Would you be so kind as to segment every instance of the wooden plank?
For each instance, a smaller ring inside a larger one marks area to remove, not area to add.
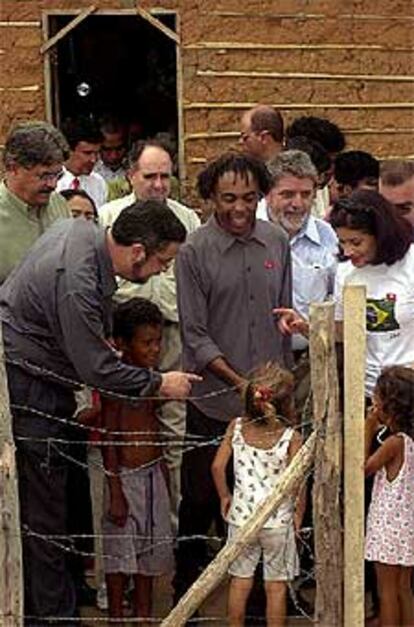
[[[183,101],[184,86],[183,79],[183,63],[181,45],[176,45],[176,85],[177,101],[178,123],[178,171],[180,186],[180,191],[182,191],[182,187],[186,179],[185,141],[185,135]],[[179,39],[181,39],[181,24],[178,12],[176,15],[176,28]]]
[[[12,87],[14,86],[8,87],[0,87],[0,92],[33,92],[41,90],[39,85],[26,85],[28,86]]]
[[[199,41],[199,42],[183,45],[183,49],[190,50],[220,50],[224,49],[235,50],[306,50],[316,50],[320,51],[327,50],[346,50],[385,51],[390,54],[394,52],[412,52],[412,47],[404,46],[392,46],[377,44],[338,44],[334,43],[318,44],[284,44],[262,43],[223,41],[225,42],[207,41]]]
[[[307,21],[312,20],[334,20],[340,22],[344,20],[359,21],[357,20],[368,21],[392,21],[405,22],[414,20],[414,15],[400,15],[358,14],[354,13],[348,14],[343,14],[313,13],[315,14],[301,12],[295,13],[274,13],[254,11],[228,11],[217,10],[209,12],[203,11],[201,13],[205,15],[212,15],[229,18],[254,19],[281,20]]]
[[[61,29],[57,33],[41,46],[40,50],[41,54],[43,54],[65,37],[65,36],[83,21],[91,14],[96,11],[96,5],[91,5],[82,11],[72,20],[65,26]]]
[[[345,127],[341,127],[343,132],[348,135],[396,135],[400,134],[405,135],[414,133],[414,128],[386,128],[376,129],[372,128],[348,129]],[[240,135],[240,131],[211,131],[209,132],[198,132],[185,134],[184,137],[185,141],[209,139],[237,139]]]
[[[177,33],[165,25],[158,19],[153,15],[138,5],[137,4],[136,10],[137,14],[148,22],[172,40],[177,44],[180,44],[180,39]]]
[[[274,509],[290,494],[294,493],[301,484],[313,460],[317,435],[315,431],[295,455],[292,461],[280,477],[280,481],[271,494],[262,501],[244,525],[239,529],[232,542],[226,544],[197,580],[180,600],[178,604],[162,622],[160,627],[182,627],[204,600],[220,582],[227,572],[229,566],[243,550],[250,541],[254,539]]]
[[[207,70],[197,70],[197,76],[210,77],[218,77],[241,78],[239,77],[262,79],[287,79],[296,80],[300,79],[313,80],[360,80],[368,82],[372,81],[381,82],[414,82],[414,76],[400,75],[379,75],[357,74],[310,73],[290,72],[246,71],[241,71],[229,70],[225,71]]]
[[[23,585],[18,493],[15,457],[15,449],[12,435],[11,418],[2,337],[2,329],[0,324],[0,608],[1,626],[6,627],[21,627],[23,623]]]
[[[338,404],[338,389],[335,342],[334,303],[330,303],[312,304],[310,310],[310,350],[311,380],[313,400],[313,414],[315,418],[315,431],[323,427],[324,437],[318,438],[316,449],[314,469],[313,507],[316,584],[315,622],[322,627],[342,626],[342,573],[343,565],[341,508],[340,504],[342,428]]]
[[[45,100],[45,113],[46,121],[53,124],[52,99],[52,91],[51,68],[51,62],[50,55],[48,54],[43,57],[44,86]],[[43,41],[46,43],[49,37],[49,17],[46,12],[42,12],[42,29]]]
[[[308,103],[268,103],[274,108],[282,110],[309,109],[331,109],[346,110],[351,109],[360,110],[369,109],[414,109],[414,102],[398,102],[376,103]],[[185,110],[208,109],[230,109],[247,110],[259,104],[256,100],[252,102],[189,102],[183,105]]]
[[[364,443],[365,399],[366,339],[366,290],[364,286],[353,285],[344,287],[344,381],[345,397],[344,420],[344,585],[344,627],[364,627],[364,479],[363,470],[365,458]]]

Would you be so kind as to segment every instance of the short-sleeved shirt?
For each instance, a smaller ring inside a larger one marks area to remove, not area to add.
[[[152,277],[144,284],[139,285],[120,279],[118,290],[115,297],[117,301],[126,301],[136,296],[145,298],[158,305],[165,319],[171,322],[178,322],[176,287],[174,264],[171,264],[167,271]],[[106,204],[100,209],[100,223],[104,226],[111,226],[122,210],[136,202],[135,194],[131,193],[127,196]],[[191,209],[172,199],[167,198],[166,204],[186,228],[187,233],[191,233],[200,226],[200,221],[196,213]]]
[[[308,318],[310,304],[322,302],[328,298],[333,292],[337,264],[338,242],[337,235],[329,223],[314,217],[310,214],[304,225],[297,234],[290,239],[292,263],[293,305],[296,311],[303,317]],[[295,334],[292,338],[293,349],[298,350],[306,348],[309,341],[301,335]],[[270,220],[268,208],[262,205],[260,209],[260,217],[266,220]],[[259,209],[256,215],[259,215]]]
[[[183,366],[185,370],[196,372],[202,375],[203,381],[193,386],[194,403],[205,415],[220,420],[228,421],[235,415],[240,415],[242,408],[238,393],[208,369],[208,364],[218,357],[224,357],[231,367],[243,376],[256,367],[269,361],[290,362],[290,339],[282,337],[277,327],[272,308],[291,306],[291,274],[289,242],[283,231],[275,225],[258,220],[251,234],[247,238],[236,237],[223,230],[212,215],[207,223],[192,233],[181,247],[176,259],[176,270],[179,313],[183,347]]]
[[[0,183],[0,285],[15,266],[24,256],[32,245],[52,223],[59,219],[71,217],[70,211],[64,198],[54,191],[50,196],[48,204],[40,208],[32,208],[9,190],[4,181]]]
[[[365,390],[367,396],[371,396],[377,379],[382,369],[387,366],[397,365],[408,366],[414,364],[414,245],[411,245],[405,256],[391,265],[381,264],[375,265],[369,264],[360,268],[353,266],[350,261],[339,264],[335,287],[335,318],[339,321],[343,321],[343,292],[345,285],[362,285],[366,287],[367,305],[366,315],[367,341]]]
[[[112,299],[116,286],[111,258],[107,247],[105,230],[88,221],[68,219],[56,223],[36,242],[22,263],[14,269],[0,289],[0,315],[3,325],[5,351],[8,359],[22,363],[23,367],[32,374],[39,376],[39,367],[54,373],[57,381],[75,387],[73,381],[83,382],[89,386],[135,397],[154,392],[159,388],[161,380],[158,373],[124,364],[110,347],[106,340],[111,331],[112,317]]]

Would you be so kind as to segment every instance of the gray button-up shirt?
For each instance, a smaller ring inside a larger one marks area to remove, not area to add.
[[[58,221],[35,243],[21,264],[14,269],[0,289],[0,318],[3,322],[4,342],[7,359],[27,362],[26,369],[38,374],[38,370],[30,368],[30,364],[49,370],[61,377],[79,381],[91,386],[136,397],[154,392],[160,386],[160,375],[147,370],[130,366],[122,362],[106,342],[111,330],[111,301],[116,288],[116,284],[111,259],[107,248],[105,231],[82,219]]]
[[[258,220],[252,233],[246,238],[235,237],[222,229],[213,216],[207,223],[189,236],[181,248],[176,259],[176,266],[179,312],[183,345],[183,366],[185,370],[196,372],[203,376],[203,381],[193,386],[193,396],[204,396],[224,389],[224,393],[192,401],[202,412],[213,418],[226,421],[241,414],[242,408],[238,393],[231,390],[228,384],[213,374],[207,366],[213,360],[221,355],[240,374],[245,375],[254,368],[270,360],[290,363],[290,341],[282,337],[276,326],[272,311],[274,307],[291,307],[291,274],[289,242],[282,229],[271,224]]]

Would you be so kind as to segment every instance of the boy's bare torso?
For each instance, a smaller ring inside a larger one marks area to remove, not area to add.
[[[163,453],[160,439],[158,419],[156,413],[157,404],[153,401],[143,400],[133,404],[121,401],[105,401],[105,411],[113,412],[111,424],[117,427],[113,430],[119,433],[111,435],[111,440],[124,444],[117,444],[116,448],[117,452],[118,464],[123,467],[134,468],[145,465],[161,458]],[[116,420],[112,420],[116,416]]]

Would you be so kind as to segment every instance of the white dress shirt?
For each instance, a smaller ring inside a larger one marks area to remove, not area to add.
[[[58,192],[69,189],[76,189],[74,183],[75,179],[79,180],[79,189],[83,190],[94,200],[95,204],[98,209],[107,201],[107,186],[105,181],[101,175],[93,171],[88,175],[82,175],[76,176],[64,167],[62,176],[59,180],[56,189]]]

